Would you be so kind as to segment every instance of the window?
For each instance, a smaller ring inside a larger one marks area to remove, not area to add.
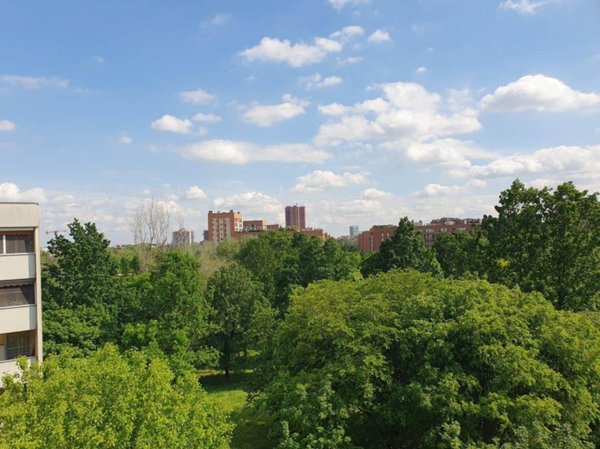
[[[29,356],[33,355],[33,353],[30,342],[30,332],[20,332],[18,333],[7,334],[6,337],[7,346],[6,353],[7,359],[14,359],[20,356]]]
[[[28,285],[12,286],[0,286],[0,307],[6,307],[22,305],[30,305],[35,304],[34,284],[26,284]]]
[[[2,235],[4,242],[4,250],[3,254],[34,253],[34,244],[33,233],[29,232],[10,232]]]

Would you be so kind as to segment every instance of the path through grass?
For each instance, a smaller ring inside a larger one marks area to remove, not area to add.
[[[220,403],[225,410],[230,413],[231,419],[235,426],[231,445],[231,449],[273,449],[270,441],[266,438],[268,431],[266,420],[254,412],[247,406],[246,401],[252,376],[251,372],[232,373],[228,379],[221,373],[208,372],[201,375],[201,384],[214,400]]]

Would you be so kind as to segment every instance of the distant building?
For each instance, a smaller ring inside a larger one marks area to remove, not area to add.
[[[185,228],[180,228],[179,230],[172,233],[172,241],[171,245],[174,247],[179,247],[183,246],[185,247],[190,246],[194,243],[195,239],[194,231],[190,230],[186,230]]]
[[[415,229],[421,233],[423,237],[425,246],[429,248],[433,247],[438,234],[444,232],[453,233],[461,231],[470,231],[473,227],[480,224],[480,219],[471,219],[451,218],[443,217],[445,218],[436,219],[427,224],[423,224],[420,221],[415,223]],[[370,253],[379,251],[381,243],[391,237],[397,229],[397,226],[391,225],[377,225],[372,227],[369,231],[365,231],[359,234],[358,239],[359,250],[364,253]]]
[[[305,206],[293,205],[295,206],[286,206],[285,211],[285,224],[286,228],[292,228],[301,230],[306,228]]]
[[[208,230],[204,230],[203,233],[203,241],[209,241],[209,232]]]
[[[264,220],[244,220],[243,223],[243,232],[257,232],[266,231],[267,229],[267,222]]]
[[[354,238],[358,236],[359,234],[359,228],[357,225],[353,225],[349,227],[349,232],[350,238]]]
[[[241,213],[231,210],[228,212],[217,212],[209,211],[208,216],[208,236],[210,241],[221,242],[228,239],[237,239],[239,233],[243,232],[243,219]]]
[[[0,203],[0,388],[2,384],[2,375],[18,373],[17,358],[23,356],[30,362],[42,360],[42,314],[39,218],[39,205],[31,203]]]
[[[277,224],[271,224],[267,225],[267,230],[270,231],[280,230],[281,229],[281,225]]]
[[[323,240],[326,240],[332,237],[323,230],[324,229],[316,228],[305,228],[298,231],[299,232],[307,236],[310,236],[319,238]]]

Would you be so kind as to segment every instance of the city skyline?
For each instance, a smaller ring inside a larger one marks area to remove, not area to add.
[[[94,222],[115,244],[132,243],[131,222],[138,203],[148,198],[160,201],[191,230],[202,231],[209,210],[243,210],[246,217],[284,224],[284,205],[302,204],[307,206],[310,225],[336,235],[347,235],[350,224],[366,230],[375,224],[393,224],[402,216],[425,221],[444,216],[475,217],[493,213],[499,195],[516,177],[535,187],[572,181],[581,189],[600,191],[600,5],[592,0],[387,1],[381,0],[312,0],[300,2],[165,2],[151,1],[141,7],[137,3],[109,1],[91,6],[72,0],[55,3],[7,1],[0,4],[0,152],[6,161],[0,166],[0,201],[39,201],[42,232],[62,229],[75,218]]]

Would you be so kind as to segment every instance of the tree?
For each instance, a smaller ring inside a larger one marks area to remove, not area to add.
[[[211,363],[215,355],[204,344],[209,332],[208,318],[209,308],[204,293],[206,282],[199,271],[199,265],[195,258],[179,250],[170,250],[157,254],[155,264],[148,274],[144,274],[128,284],[131,288],[126,295],[132,299],[129,303],[131,307],[128,316],[132,322],[126,325],[122,340],[122,347],[140,349],[149,347],[158,348],[169,358],[172,368],[179,372]]]
[[[406,216],[400,220],[397,228],[392,237],[381,243],[379,252],[371,256],[363,262],[361,269],[362,276],[367,276],[382,272],[386,272],[392,269],[396,268],[400,269],[413,268],[419,271],[435,274],[441,274],[441,269],[432,251],[425,247],[422,237]]]
[[[164,246],[167,242],[169,238],[170,226],[170,214],[168,208],[164,203],[157,201],[153,200],[145,200],[138,204],[134,216],[132,227],[135,243],[150,247],[155,246]]]
[[[459,278],[468,273],[477,274],[481,273],[485,274],[484,259],[483,255],[487,241],[478,230],[470,232],[440,233],[436,238],[433,248],[436,258],[445,275]]]
[[[150,359],[138,352],[121,357],[115,347],[109,346],[85,358],[49,357],[41,367],[25,368],[19,379],[5,378],[5,391],[0,397],[0,449],[58,449],[69,448],[92,449],[137,449],[141,448],[174,449],[180,448],[217,449],[228,447],[232,426],[227,423],[225,414],[200,387],[195,376],[189,375],[175,379],[165,362],[159,359]]]
[[[117,316],[119,312],[121,297],[120,283],[117,277],[117,266],[108,249],[110,242],[99,232],[93,223],[81,224],[77,219],[68,225],[70,239],[60,235],[55,236],[48,244],[48,251],[52,257],[52,262],[43,267],[42,282],[44,305],[44,328],[45,350],[49,353],[57,353],[68,347],[83,355],[106,342],[115,341],[120,331]]]
[[[600,428],[600,374],[599,361],[600,331],[585,314],[558,311],[538,293],[526,293],[483,281],[439,279],[423,273],[394,271],[360,281],[319,282],[294,292],[289,310],[275,337],[271,379],[262,396],[262,403],[274,423],[274,436],[280,448],[349,448],[353,447],[402,449],[467,448],[496,449],[593,448]]]
[[[501,193],[497,209],[498,217],[485,216],[482,222],[482,231],[489,242],[486,267],[489,280],[511,286],[519,285],[524,291],[540,291],[559,308],[578,310],[600,308],[594,300],[600,290],[600,206],[597,195],[577,190],[571,182],[560,185],[553,191],[547,188],[541,190],[531,187],[527,188],[517,179],[509,188]]]

